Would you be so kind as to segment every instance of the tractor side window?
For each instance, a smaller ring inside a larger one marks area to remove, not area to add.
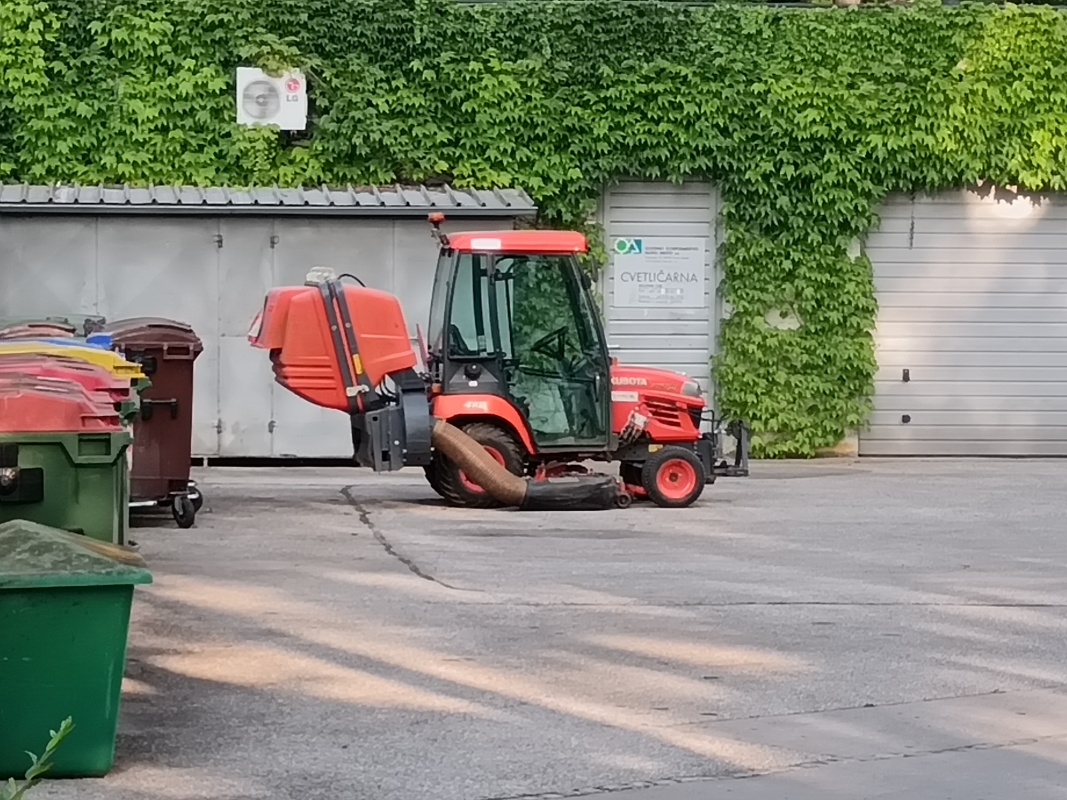
[[[500,352],[506,359],[510,358],[510,332],[501,331],[499,316],[506,300],[506,286],[489,281],[487,269],[487,256],[480,254],[461,254],[458,259],[452,290],[451,316],[448,337],[449,354],[453,357],[482,357]],[[493,299],[497,300],[497,315],[493,314]],[[495,293],[496,298],[490,298],[490,289]]]
[[[431,300],[430,313],[427,332],[427,345],[431,352],[440,354],[444,352],[445,334],[444,330],[449,290],[452,284],[451,263],[451,255],[444,253],[439,257]]]

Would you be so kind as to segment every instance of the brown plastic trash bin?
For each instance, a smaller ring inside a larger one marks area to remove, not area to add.
[[[194,362],[203,349],[202,342],[189,325],[165,318],[143,317],[113,321],[105,326],[103,332],[111,334],[114,346],[122,352],[127,360],[139,363],[151,384],[140,396],[140,411],[134,421],[130,471],[131,510],[170,505],[179,527],[191,527],[202,504],[202,497],[190,478],[193,414]]]

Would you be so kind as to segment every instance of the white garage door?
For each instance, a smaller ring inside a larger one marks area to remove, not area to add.
[[[876,339],[879,368],[870,430],[861,435],[861,455],[1067,456],[1067,199],[1061,196],[1039,198],[1002,191],[996,193],[958,192],[929,197],[891,199],[881,211],[882,225],[868,237],[866,251],[872,261],[879,309]]]
[[[717,334],[715,307],[716,287],[715,262],[718,195],[713,186],[704,182],[682,184],[625,182],[607,190],[601,203],[601,219],[611,260],[602,284],[608,345],[622,363],[657,367],[682,372],[699,380],[706,391],[710,391],[710,360]]]

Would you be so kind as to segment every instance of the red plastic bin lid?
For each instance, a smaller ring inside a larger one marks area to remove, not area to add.
[[[73,326],[57,323],[41,322],[10,325],[0,329],[0,339],[5,340],[35,338],[73,338],[76,330]]]
[[[119,432],[123,430],[117,412],[91,397],[79,383],[60,379],[40,379],[25,375],[0,375],[0,433],[75,432]]]
[[[109,402],[123,402],[131,397],[133,390],[129,381],[116,377],[104,367],[62,356],[45,354],[17,354],[6,356],[0,353],[0,375],[21,374],[49,378],[72,380],[81,384],[88,392],[105,394]]]

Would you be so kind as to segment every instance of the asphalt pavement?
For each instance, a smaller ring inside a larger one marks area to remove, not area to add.
[[[142,524],[134,533],[156,579],[136,595],[115,769],[102,780],[54,781],[35,791],[38,796],[84,800],[260,800],[491,800],[591,795],[610,800],[801,800],[855,798],[1067,799],[1067,525],[1062,497],[1067,461],[831,461],[827,462],[755,464],[753,478],[720,480],[694,508],[668,511],[641,504],[622,512],[532,513],[449,509],[440,504],[417,471],[381,477],[354,470],[205,470],[198,473],[207,504],[193,530]]]

